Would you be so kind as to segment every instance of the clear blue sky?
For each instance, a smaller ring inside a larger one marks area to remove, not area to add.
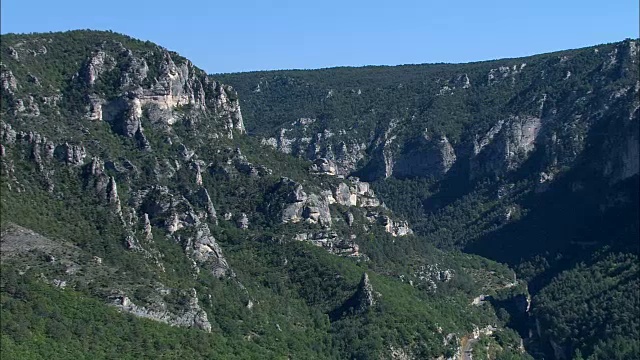
[[[465,62],[510,57],[516,57],[569,48],[574,48],[639,37],[639,0],[509,0],[443,0],[439,1],[423,0],[368,1],[352,0],[297,1],[217,0],[168,1],[128,0],[89,1],[83,0],[1,0],[1,33],[43,32],[76,29],[109,29],[145,40],[149,40],[180,53],[210,73],[246,71],[268,69],[317,68],[321,67],[444,62]]]

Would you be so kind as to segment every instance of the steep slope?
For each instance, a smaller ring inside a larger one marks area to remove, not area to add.
[[[639,335],[640,322],[631,320],[625,332],[619,329],[617,318],[638,318],[638,276],[618,276],[618,271],[602,272],[603,263],[617,269],[637,269],[639,228],[638,223],[639,115],[638,40],[627,41],[528,57],[466,64],[444,64],[222,74],[218,77],[239,91],[248,132],[279,151],[314,161],[315,167],[335,176],[356,175],[370,182],[380,199],[395,213],[405,217],[414,232],[442,249],[459,249],[510,264],[527,283],[532,297],[530,316],[521,317],[512,325],[519,329],[529,351],[541,357],[567,358],[579,352],[586,357],[607,354],[621,358],[637,358],[639,348],[619,346]],[[593,318],[588,306],[565,317],[552,309],[566,309],[577,303],[592,303],[590,289],[601,289],[601,295],[623,303],[602,309],[602,315]],[[629,289],[631,296],[621,298],[618,288]],[[606,344],[593,349],[596,337]],[[583,329],[608,329],[604,334]],[[601,275],[583,280],[588,272]]]
[[[507,334],[506,319],[498,317],[492,304],[472,302],[481,293],[512,303],[527,290],[506,266],[476,256],[442,252],[414,234],[406,221],[384,206],[371,186],[355,177],[336,177],[322,162],[314,164],[276,151],[247,136],[237,93],[178,55],[156,45],[109,32],[75,31],[60,34],[2,35],[1,173],[0,177],[2,221],[2,345],[13,358],[71,357],[91,354],[99,356],[221,358],[452,358],[462,349],[460,340],[489,326]],[[482,335],[504,355],[527,359],[514,335],[505,342],[492,335]]]
[[[282,151],[313,160],[323,158],[335,164],[336,172],[342,174],[358,172],[370,179],[394,177],[432,177],[440,179],[460,163],[470,178],[500,176],[518,168],[537,152],[544,152],[545,156],[533,170],[547,171],[552,167],[571,166],[585,147],[588,133],[593,126],[620,114],[620,126],[635,124],[631,119],[637,109],[638,46],[636,41],[628,40],[620,43],[522,58],[467,64],[410,65],[393,67],[340,68],[305,71],[276,71],[217,75],[221,79],[235,86],[241,94],[250,133],[264,138],[264,142]],[[608,170],[618,180],[637,172],[637,164],[631,158],[619,156],[627,165],[617,164]],[[629,148],[620,148],[621,152],[634,156],[633,141],[629,141]]]

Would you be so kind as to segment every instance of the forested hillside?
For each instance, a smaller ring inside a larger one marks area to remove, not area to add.
[[[639,219],[638,172],[639,114],[638,41],[628,39],[622,42],[520,58],[464,64],[437,64],[222,74],[218,77],[238,90],[248,132],[276,150],[312,161],[325,172],[340,176],[356,175],[371,182],[379,198],[395,213],[406,218],[416,234],[442,249],[458,249],[509,264],[526,283],[532,298],[530,316],[517,325],[530,352],[538,357],[543,352],[557,358],[570,357],[579,352],[584,357],[636,358],[639,344],[631,339],[640,331],[637,319],[618,327],[626,319],[636,319],[640,313],[638,286]],[[612,306],[594,305],[594,290]],[[596,306],[599,316],[592,315]]]
[[[533,358],[630,359],[640,358],[640,287],[638,259],[638,120],[639,116],[638,45],[634,40],[523,58],[467,64],[442,64],[208,75],[184,57],[152,43],[109,32],[73,31],[63,33],[2,35],[0,75],[2,90],[0,119],[1,259],[1,335],[3,359],[89,358],[384,359],[528,359]]]
[[[526,295],[526,287],[506,265],[468,254],[441,251],[413,231],[405,219],[383,205],[371,185],[355,177],[341,178],[313,170],[312,162],[275,151],[247,134],[237,91],[204,72],[184,58],[157,45],[108,32],[76,31],[60,33],[2,36],[1,182],[2,246],[1,338],[3,359],[115,357],[132,358],[176,358],[301,359],[460,358],[469,340],[486,342],[481,350],[503,358],[530,358],[520,345],[520,336],[509,327],[509,314],[523,314],[515,305]],[[503,299],[503,303],[491,303],[479,295]]]

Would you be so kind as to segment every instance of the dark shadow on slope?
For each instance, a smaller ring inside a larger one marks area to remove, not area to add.
[[[620,251],[638,253],[638,175],[607,191],[598,190],[593,188],[589,191],[571,192],[571,181],[560,181],[543,194],[530,194],[522,204],[531,211],[519,221],[509,224],[480,238],[466,247],[464,251],[473,253],[515,266],[528,261],[535,262],[537,257],[544,257],[544,270],[538,273],[529,283],[530,290],[533,294],[561,271],[571,268],[576,261],[586,261],[593,252],[606,246],[610,247],[611,251]],[[609,208],[605,208],[607,201],[614,201]],[[616,204],[616,199],[622,202]]]
[[[432,186],[430,190],[436,194],[423,201],[423,207],[426,213],[430,213],[435,212],[451,204],[473,191],[474,189],[469,179],[469,159],[465,157],[455,162],[442,180]]]
[[[603,170],[610,166],[623,168],[621,145],[637,130],[637,122],[624,120],[629,118],[628,109],[619,101],[612,105],[606,117],[600,119],[592,125],[586,138],[586,146],[570,170],[562,174],[542,193],[530,192],[518,203],[529,212],[520,219],[482,236],[466,247],[466,251],[478,254],[513,266],[528,262],[542,264],[535,272],[535,277],[529,284],[532,293],[546,284],[549,279],[563,269],[570,268],[575,261],[588,261],[591,255],[606,246],[615,251],[638,253],[639,180],[637,174],[612,185],[612,174],[606,177]],[[536,173],[544,150],[543,144],[513,176],[520,177]]]
[[[532,319],[527,312],[527,296],[524,294],[518,294],[505,299],[497,299],[490,297],[487,299],[496,310],[503,309],[510,315],[505,326],[514,330],[519,334],[521,338],[525,339],[529,337],[529,332],[532,327]]]
[[[364,273],[356,291],[353,295],[342,304],[333,310],[328,314],[331,322],[333,322],[350,315],[361,314],[367,311],[375,302],[371,285],[369,281],[368,275]]]

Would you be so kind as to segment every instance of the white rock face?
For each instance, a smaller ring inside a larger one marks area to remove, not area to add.
[[[353,240],[355,239],[346,239],[338,236],[337,232],[333,231],[318,231],[320,232],[304,233],[295,234],[294,240],[299,241],[307,241],[319,247],[321,247],[333,254],[344,256],[357,257],[361,257],[362,255],[359,251],[359,246]]]
[[[196,172],[195,181],[196,185],[202,186],[203,184],[202,169],[201,167],[204,163],[200,161],[195,161],[191,163],[191,165],[192,169]]]
[[[89,60],[85,67],[85,71],[84,75],[86,80],[89,85],[93,86],[101,74],[112,69],[115,63],[115,59],[103,51],[97,51]]]
[[[457,160],[456,151],[445,135],[434,136],[425,129],[420,136],[416,134],[403,142],[396,141],[402,132],[402,128],[397,129],[400,121],[390,121],[390,123],[386,131],[376,139],[377,148],[370,164],[376,169],[367,174],[371,178],[387,178],[393,176],[401,178],[410,177],[429,177],[440,178],[448,172]]]
[[[329,205],[334,203],[345,206],[367,208],[369,212],[367,216],[370,222],[383,226],[386,231],[395,237],[407,236],[413,233],[406,221],[395,221],[388,216],[382,215],[380,210],[375,210],[382,205],[368,183],[360,181],[356,178],[350,178],[348,183],[341,182],[333,191],[322,191],[320,195],[314,194],[307,195],[300,185],[284,177],[279,186],[288,186],[290,190],[289,201],[284,207],[281,218],[283,223],[296,223],[304,221],[310,224],[318,224],[327,229],[331,227],[333,219]],[[317,245],[325,247],[331,252],[359,256],[357,245],[352,241],[345,242],[341,239],[323,235],[299,234],[298,240],[307,240]],[[355,218],[350,211],[346,216],[346,221],[349,226],[353,226]],[[350,249],[346,253],[343,249]]]
[[[233,138],[233,132],[246,133],[239,104],[235,92],[231,87],[211,80],[203,73],[198,70],[188,61],[184,61],[178,66],[168,51],[163,50],[162,57],[157,77],[148,80],[149,67],[145,59],[134,55],[132,51],[121,48],[127,59],[124,64],[118,64],[113,56],[102,50],[96,52],[86,61],[82,76],[89,86],[93,87],[100,79],[102,75],[117,66],[123,67],[120,84],[123,95],[115,99],[101,99],[98,93],[91,94],[87,110],[86,118],[95,121],[122,121],[120,133],[131,138],[138,133],[142,134],[140,119],[145,108],[153,109],[153,121],[171,125],[177,121],[178,117],[175,112],[176,107],[188,106],[204,114],[212,112],[218,116],[222,121],[228,137]],[[151,86],[142,81],[152,82]]]
[[[102,100],[99,98],[95,96],[91,97],[90,97],[89,101],[88,110],[86,116],[87,119],[93,121],[102,121],[103,119]]]
[[[336,202],[341,205],[363,207],[376,207],[381,205],[374,192],[370,187],[368,183],[359,181],[359,179],[351,177],[350,180],[350,186],[345,183],[340,183],[336,189],[334,189],[334,197]]]
[[[190,257],[197,263],[210,268],[213,275],[220,278],[232,273],[219,245],[215,239],[211,234],[207,224],[199,224],[196,231],[196,235],[194,240],[187,243],[187,251]]]
[[[216,225],[218,224],[217,214],[216,210],[213,205],[213,203],[206,188],[201,188],[198,192],[198,196],[199,200],[204,206],[206,211],[206,215],[209,220]]]
[[[150,221],[147,213],[144,213],[143,215],[144,227],[144,232],[145,238],[147,241],[151,241],[153,238],[152,229]]]
[[[114,178],[115,177],[110,177],[109,180],[107,191],[107,197],[109,204],[111,204],[114,208],[117,214],[120,215],[122,214],[122,211],[120,199],[118,195],[117,186],[116,182]]]
[[[290,127],[281,128],[277,136],[261,139],[262,144],[273,148],[281,152],[315,161],[310,170],[312,173],[330,175],[345,176],[355,169],[357,162],[364,157],[366,145],[344,136],[346,132],[340,134],[339,139],[329,128],[321,132],[316,132],[314,127],[308,125],[316,123],[316,119],[308,118],[300,118],[290,124]]]
[[[470,79],[469,78],[467,74],[463,74],[459,79],[460,80],[463,82],[463,89],[466,89],[471,87]]]
[[[240,229],[248,229],[249,227],[249,220],[247,214],[243,213],[242,212],[237,220],[237,224]]]
[[[337,203],[341,205],[350,206],[356,206],[357,204],[358,194],[354,190],[344,183],[340,183],[338,187],[335,190],[335,198]]]
[[[414,233],[409,227],[407,221],[396,221],[385,215],[377,217],[378,223],[384,226],[386,232],[390,233],[393,237],[404,236],[412,234]]]
[[[400,348],[396,348],[392,346],[391,346],[389,350],[390,350],[390,358],[393,360],[411,360],[415,359],[415,357],[404,349]]]
[[[0,82],[3,90],[10,94],[17,90],[17,81],[13,73],[4,66],[0,66]]]
[[[494,137],[500,132],[506,120],[499,120],[485,135],[481,137],[477,134],[474,143],[474,155],[478,155],[482,150],[485,147],[492,142]]]
[[[337,169],[335,163],[331,160],[323,158],[317,158],[314,162],[311,168],[311,172],[317,174],[321,174],[333,176],[337,175]]]
[[[283,178],[278,186],[282,189],[289,192],[287,202],[282,210],[281,221],[284,223],[297,223],[303,221],[312,224],[318,224],[330,228],[332,221],[331,213],[329,207],[330,203],[335,202],[335,198],[328,192],[324,192],[320,195],[316,194],[306,194],[301,185],[287,178]]]
[[[541,127],[541,119],[536,117],[515,117],[510,124],[508,139],[506,143],[505,155],[509,160],[513,160],[518,153],[523,153],[526,157],[535,147],[535,141]],[[508,167],[511,168],[518,163],[510,161]]]
[[[479,295],[478,297],[474,298],[471,304],[471,305],[478,306],[483,304],[487,301],[488,297],[487,295]]]
[[[442,161],[442,168],[443,173],[447,173],[456,161],[456,155],[453,147],[450,143],[446,136],[442,136],[440,141],[440,145]]]
[[[522,62],[521,65],[515,64],[511,66],[502,66],[490,70],[488,76],[488,85],[493,85],[500,82],[505,79],[510,78],[511,80],[511,84],[514,84],[516,80],[515,76],[523,70],[527,64]]]
[[[474,156],[471,160],[472,177],[489,173],[499,174],[516,169],[523,163],[536,148],[536,140],[542,127],[542,121],[540,118],[531,116],[513,116],[506,120],[500,121],[490,129],[488,133],[483,136],[476,136],[474,143]]]

